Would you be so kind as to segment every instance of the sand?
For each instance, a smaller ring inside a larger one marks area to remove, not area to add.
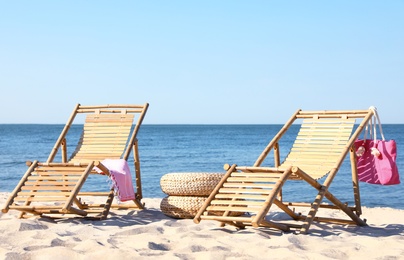
[[[142,259],[306,259],[404,259],[404,210],[388,208],[363,208],[363,214],[369,226],[363,227],[314,223],[309,234],[299,235],[268,229],[248,227],[242,231],[230,226],[220,227],[216,221],[203,221],[197,225],[190,219],[174,219],[164,215],[159,209],[161,199],[151,199],[145,198],[146,209],[140,211],[128,210],[113,210],[106,221],[94,221],[79,219],[65,219],[57,221],[45,218],[18,219],[18,211],[10,211],[0,216],[0,259]],[[3,206],[8,194],[0,192],[0,205]]]

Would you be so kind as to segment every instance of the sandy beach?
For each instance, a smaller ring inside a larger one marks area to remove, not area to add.
[[[144,259],[148,258],[157,259],[311,259],[404,259],[404,210],[385,208],[363,208],[363,214],[369,226],[365,227],[347,226],[314,223],[309,235],[298,235],[267,229],[248,228],[243,230],[238,230],[231,226],[219,227],[218,222],[206,221],[196,224],[190,219],[174,219],[164,215],[160,210],[160,199],[146,199],[146,209],[140,211],[126,210],[113,210],[106,221],[97,221],[74,219],[53,220],[45,218],[18,219],[18,211],[10,211],[0,216],[0,259]],[[0,204],[2,207],[9,193],[0,193]]]

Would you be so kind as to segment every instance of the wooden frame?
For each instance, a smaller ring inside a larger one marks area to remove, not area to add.
[[[27,213],[34,215],[58,217],[76,216],[99,219],[105,219],[111,207],[116,208],[143,208],[140,166],[137,135],[140,127],[148,108],[148,103],[141,105],[112,105],[88,106],[76,105],[54,146],[46,162],[27,162],[28,169],[14,190],[10,195],[2,212],[6,213],[10,209],[22,211],[21,217],[27,217]],[[109,170],[100,162],[105,159],[121,159],[128,160],[131,152],[133,152],[136,186],[136,198],[130,203],[112,204],[114,197],[114,190],[109,187],[104,191],[84,191],[83,186],[90,175],[100,175],[104,182],[110,175]],[[69,130],[78,114],[85,114],[86,118],[83,127],[83,132],[75,151],[69,157],[67,149],[67,138]],[[105,202],[100,204],[90,202],[93,196],[105,196]],[[62,156],[60,162],[54,161],[58,153]]]
[[[296,229],[301,233],[307,233],[313,221],[347,224],[366,225],[365,221],[360,218],[361,208],[354,144],[367,123],[373,115],[372,110],[330,111],[307,111],[297,110],[270,142],[252,166],[225,165],[226,175],[216,187],[194,218],[194,222],[198,223],[202,220],[214,220],[240,228],[247,226],[276,228],[285,231]],[[354,206],[349,206],[339,200],[330,192],[329,188],[335,177],[344,159],[349,152],[350,156],[354,199]],[[312,202],[284,202],[282,195],[282,188],[285,182],[293,180],[302,180],[318,191]],[[281,164],[279,141],[297,120],[302,120],[300,129],[292,148]],[[266,215],[274,204],[291,217],[292,222],[268,220]],[[342,210],[350,219],[317,217],[317,213],[321,208]],[[269,167],[261,166],[271,151],[273,152],[274,162],[273,166]],[[295,212],[295,207],[308,207],[308,213],[304,214]],[[232,212],[239,212],[248,213],[241,216],[230,216]],[[214,211],[224,211],[222,215],[213,214]],[[323,203],[324,198],[328,199],[332,204]],[[361,120],[360,125],[354,125],[357,119]],[[320,179],[325,179],[321,183]]]

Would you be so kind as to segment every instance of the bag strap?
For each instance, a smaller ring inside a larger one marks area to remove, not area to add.
[[[373,131],[372,129],[373,129],[370,125],[372,124],[373,116],[372,117],[366,125],[365,128],[363,139],[365,141],[367,140],[367,136],[369,133],[370,139],[373,135]]]
[[[377,136],[376,125],[377,124],[378,124],[381,137],[382,137],[382,140],[385,140],[384,134],[383,132],[381,123],[380,118],[377,111],[376,107],[372,106],[368,108],[371,110],[372,110],[374,116],[373,117],[370,121],[369,123],[371,124],[371,131],[373,134],[374,141],[376,141]],[[372,121],[373,119],[373,123]],[[365,133],[366,135],[366,132]]]

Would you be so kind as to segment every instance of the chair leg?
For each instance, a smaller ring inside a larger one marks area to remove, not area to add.
[[[361,205],[360,192],[358,175],[357,170],[356,158],[356,154],[353,147],[351,147],[350,152],[351,169],[352,175],[353,192],[354,194],[355,207],[356,215],[359,216],[362,214]]]
[[[316,198],[312,204],[312,206],[308,214],[305,219],[301,229],[300,230],[300,234],[306,234],[308,231],[312,223],[319,208],[324,197],[326,192],[327,192],[327,188],[324,186],[322,186]]]
[[[283,202],[275,198],[274,203],[277,206],[292,218],[295,220],[300,220],[301,218],[301,214],[298,214],[296,213],[287,206],[282,203]]]
[[[103,212],[102,211],[100,219],[102,220],[105,220],[107,217],[109,213],[114,197],[114,191],[112,188],[107,198],[107,200],[105,204]]]
[[[346,213],[357,225],[361,226],[365,226],[367,225],[365,221],[363,220],[350,209],[343,203],[334,196],[329,192],[327,191],[325,195],[325,197],[329,200],[336,206]]]
[[[314,201],[311,206],[310,210],[304,221],[302,228],[300,229],[300,233],[303,234],[307,233],[311,224],[315,218],[315,216],[321,204],[324,197],[325,197],[337,207],[346,213],[357,225],[361,226],[365,226],[366,222],[359,218],[359,216],[355,214],[344,204],[334,196],[328,191],[328,186],[320,184],[305,173],[297,167],[293,167],[293,172],[301,177],[307,182],[319,191]]]

